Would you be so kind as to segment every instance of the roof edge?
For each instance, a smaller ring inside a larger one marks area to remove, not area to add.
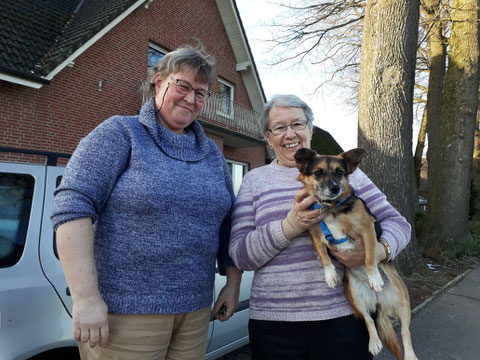
[[[236,2],[236,0],[232,0],[232,2],[235,12],[237,16],[238,22],[250,57],[252,61],[254,70],[256,75],[256,78],[258,82],[264,102],[266,102],[266,98],[260,76],[255,62],[254,59],[253,53],[249,44],[248,37],[247,37],[245,29]]]
[[[221,16],[222,21],[233,49],[235,57],[237,61],[237,71],[241,72],[243,80],[246,84],[250,82],[254,90],[258,94],[253,94],[247,89],[252,105],[256,111],[261,112],[262,108],[266,101],[265,95],[258,71],[254,59],[253,54],[249,45],[248,41],[235,0],[215,0]],[[234,44],[238,43],[238,39],[242,45],[234,47]],[[261,103],[259,103],[259,98],[261,98]],[[248,66],[250,62],[252,66]]]
[[[135,10],[145,3],[149,6],[153,0],[138,0],[125,11],[107,25],[103,29],[98,32],[83,45],[75,51],[60,64],[49,73],[45,77],[45,79],[50,80],[71,63],[91,46],[101,38]],[[145,7],[148,9],[148,6]]]
[[[44,78],[33,75],[15,70],[0,66],[0,80],[2,80],[16,84],[30,87],[38,89],[42,87],[45,84],[49,84],[50,82],[49,80]]]

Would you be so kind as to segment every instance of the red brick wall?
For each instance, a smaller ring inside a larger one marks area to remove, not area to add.
[[[261,166],[265,165],[265,147],[261,146],[242,148],[233,148],[224,146],[223,150],[224,156],[228,159],[243,162],[249,163],[249,170]]]
[[[20,163],[41,164],[46,164],[47,160],[48,159],[44,156],[33,155],[5,152],[0,152],[0,161],[4,161]]]
[[[142,7],[132,13],[81,55],[75,59],[73,67],[67,67],[57,74],[49,84],[38,90],[0,80],[0,146],[67,153],[73,152],[79,140],[105,119],[116,114],[127,115],[136,114],[140,108],[142,97],[139,89],[141,81],[145,79],[147,70],[147,52],[150,41],[167,49],[172,50],[184,43],[194,44],[193,37],[199,38],[210,53],[217,57],[217,74],[235,85],[235,101],[250,107],[247,93],[240,74],[235,71],[236,61],[215,2],[211,0],[197,0],[194,7],[189,1],[164,0],[153,2],[148,10]],[[20,156],[0,152],[0,160],[15,160],[41,162],[41,158]],[[99,81],[103,82],[102,92],[98,90]]]
[[[248,147],[242,148],[234,148],[224,145],[223,138],[217,135],[211,134],[206,132],[207,137],[213,140],[223,153],[226,159],[242,162],[249,164],[249,170],[260,166],[265,165],[265,147],[263,146]]]

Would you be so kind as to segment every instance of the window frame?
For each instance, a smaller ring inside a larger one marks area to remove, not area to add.
[[[234,160],[226,159],[226,161],[229,166],[230,173],[232,180],[233,188],[235,195],[237,195],[244,177],[249,170],[249,163]],[[235,174],[236,172],[233,166],[229,165],[232,165],[242,166],[243,170],[242,181],[241,180],[239,184],[236,183],[237,181]]]
[[[218,88],[220,91],[220,84],[221,84],[230,88],[230,99],[229,101],[230,113],[227,113],[223,111],[224,98],[223,98],[221,93],[218,91],[219,101],[218,105],[217,106],[217,114],[221,115],[228,118],[233,119],[234,117],[234,96],[235,92],[234,89],[234,85],[226,80],[222,79],[223,78],[218,78],[219,87]]]
[[[148,49],[152,48],[154,50],[163,54],[164,56],[168,54],[171,51],[168,51],[164,48],[155,44],[150,42],[148,48]],[[148,56],[149,54],[147,49],[147,66],[148,70],[151,70],[149,69],[155,65],[149,66],[148,65],[149,61],[148,60]]]

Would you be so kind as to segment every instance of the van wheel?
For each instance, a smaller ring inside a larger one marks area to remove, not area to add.
[[[60,348],[51,350],[34,356],[28,359],[31,360],[67,360],[65,359],[72,360],[80,360],[79,352],[77,347],[70,347],[66,348]]]

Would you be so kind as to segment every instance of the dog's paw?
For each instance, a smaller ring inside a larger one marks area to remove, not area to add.
[[[384,282],[378,270],[371,276],[369,276],[369,285],[371,289],[378,293],[382,291],[384,284]]]
[[[383,345],[382,347],[382,343],[379,338],[375,338],[377,339],[370,339],[369,344],[369,351],[372,355],[376,356],[377,355],[381,352]]]
[[[329,267],[324,268],[326,282],[329,287],[331,288],[335,288],[337,285],[339,281],[337,273],[334,266],[333,265],[327,266]]]

